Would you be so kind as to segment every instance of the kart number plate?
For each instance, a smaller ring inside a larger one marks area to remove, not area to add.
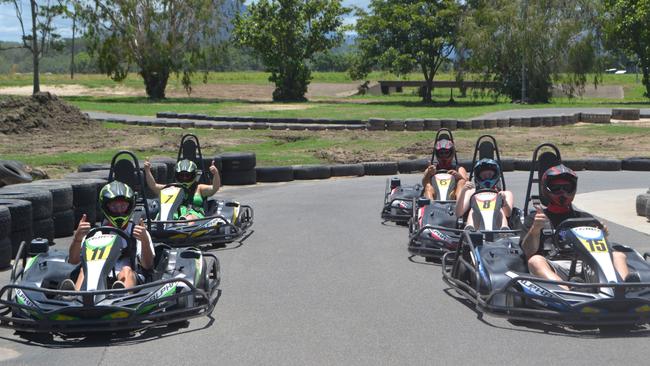
[[[594,253],[608,253],[608,246],[606,241],[601,230],[596,228],[590,227],[579,227],[577,228],[573,228],[572,230],[581,243],[589,252]]]

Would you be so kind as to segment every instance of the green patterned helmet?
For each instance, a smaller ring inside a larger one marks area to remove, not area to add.
[[[99,195],[99,198],[101,209],[106,218],[114,227],[122,229],[126,227],[133,213],[135,206],[135,195],[133,190],[127,185],[118,181],[113,181],[102,188]]]
[[[185,159],[177,162],[175,169],[175,178],[177,182],[182,185],[187,189],[189,189],[195,184],[198,179],[197,169],[197,165],[192,161]]]

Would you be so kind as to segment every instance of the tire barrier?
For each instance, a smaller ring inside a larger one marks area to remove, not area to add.
[[[85,163],[87,164],[82,164],[78,167],[77,171],[81,173],[86,172],[91,172],[101,170],[106,170],[110,169],[110,163]]]
[[[329,166],[319,165],[294,165],[293,168],[293,175],[294,179],[299,180],[322,179],[327,179],[331,177],[331,170]]]
[[[25,170],[25,166],[21,163],[16,161],[6,160],[0,160],[0,186],[10,185],[14,184],[27,183],[32,181],[32,177]]]
[[[363,162],[364,171],[365,175],[393,175],[398,173],[398,164],[395,162]]]
[[[14,186],[11,186],[0,189],[0,198],[25,200],[30,202],[32,206],[33,221],[41,220],[52,217],[53,208],[52,203],[52,196],[50,192],[46,190],[28,190]]]
[[[417,160],[408,160],[398,161],[398,169],[399,173],[423,172],[427,168],[429,164],[429,159],[419,159]]]
[[[222,162],[223,171],[242,171],[254,169],[256,165],[256,157],[254,153],[240,152],[233,152],[231,153],[224,153],[220,155]]]
[[[73,202],[73,190],[70,184],[52,180],[44,180],[25,185],[28,186],[33,186],[29,189],[43,189],[47,190],[51,193],[53,206],[52,217],[54,224],[54,237],[59,238],[72,235],[75,228]]]
[[[150,159],[151,164],[152,163],[160,163],[165,164],[166,168],[166,176],[164,182],[165,183],[170,183],[174,181],[174,172],[176,163],[176,159],[175,158],[167,157],[162,157],[158,156]]]
[[[294,174],[293,167],[289,166],[279,166],[275,167],[256,167],[256,182],[286,182],[294,180]]]
[[[4,269],[9,266],[12,258],[12,245],[10,237],[11,232],[12,220],[9,208],[0,205],[0,268]]]
[[[52,217],[39,220],[35,220],[33,223],[33,238],[43,238],[48,240],[52,243],[55,237],[54,222]]]
[[[650,157],[632,157],[621,160],[621,166],[622,170],[641,171],[650,171]]]
[[[563,159],[562,162],[564,165],[575,171],[580,171],[585,170],[586,166],[586,161],[581,159]]]
[[[500,160],[501,166],[501,170],[504,172],[510,172],[515,170],[515,159],[505,158],[504,158]]]
[[[222,185],[249,185],[256,184],[256,168],[251,168],[253,169],[238,171],[228,171],[224,170],[222,177]]]
[[[341,164],[339,165],[331,165],[330,168],[331,172],[331,176],[335,177],[352,176],[365,176],[365,170],[363,164]]]
[[[562,126],[579,122],[596,123],[610,123],[611,115],[607,114],[577,113],[569,115],[541,116],[509,118],[475,119],[467,121],[459,120],[448,120],[409,118],[405,120],[395,120],[380,118],[370,118],[366,121],[362,120],[351,120],[304,118],[244,117],[230,116],[216,117],[199,114],[179,114],[168,112],[159,112],[156,118],[170,118],[166,120],[129,121],[110,119],[106,121],[158,127],[205,128],[219,129],[292,130],[307,130],[312,131],[335,130],[354,130],[365,129],[369,131],[420,131],[424,130],[431,131],[441,128],[456,129],[483,129],[517,127],[551,127]],[[643,117],[637,110],[615,109],[611,112],[618,118],[635,119]],[[186,119],[177,121],[172,119]]]
[[[622,166],[621,160],[615,159],[587,159],[585,162],[585,169],[595,171],[620,171]]]

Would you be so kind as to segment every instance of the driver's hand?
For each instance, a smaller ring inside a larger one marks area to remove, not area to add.
[[[429,165],[426,169],[424,173],[426,178],[430,179],[430,178],[436,174],[436,167],[433,165]]]
[[[215,164],[215,161],[213,160],[210,167],[209,168],[210,173],[214,176],[216,176],[218,174],[218,170]]]
[[[469,181],[468,181],[464,184],[463,189],[466,191],[470,190],[475,188],[475,184],[473,182]]]
[[[458,180],[460,176],[460,175],[457,171],[452,169],[453,170],[448,170],[447,173],[454,177],[454,178]]]
[[[133,237],[140,241],[143,245],[148,245],[149,243],[149,238],[147,234],[147,230],[144,224],[144,220],[142,217],[137,225],[133,227]]]
[[[533,232],[539,233],[549,222],[548,218],[543,211],[542,207],[537,205],[536,207],[535,205],[536,212],[532,226],[530,230]]]
[[[144,170],[147,172],[149,172],[151,168],[151,164],[148,158],[146,158],[144,164]]]
[[[76,231],[75,230],[74,237],[75,239],[80,241],[90,230],[91,226],[89,222],[88,223],[86,214],[83,214],[82,218],[81,218]]]
[[[603,231],[605,236],[609,236],[609,230],[607,226],[603,223],[602,224],[603,227],[602,231]]]

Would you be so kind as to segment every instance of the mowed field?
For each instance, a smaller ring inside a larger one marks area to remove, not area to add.
[[[364,82],[350,79],[348,74],[340,72],[315,72],[307,96],[310,102],[298,103],[272,103],[271,96],[274,86],[268,82],[269,74],[262,72],[223,72],[208,74],[204,81],[204,74],[196,74],[193,79],[192,92],[188,95],[175,75],[170,78],[166,100],[152,101],[146,98],[142,81],[137,75],[131,74],[124,82],[116,83],[104,75],[77,75],[74,80],[67,75],[42,75],[43,88],[63,97],[83,110],[150,116],[162,111],[185,113],[199,113],[217,116],[231,116],[235,115],[277,117],[329,118],[340,119],[366,119],[374,117],[393,118],[449,118],[468,119],[488,113],[516,108],[601,107],[648,107],[648,99],[643,96],[644,88],[637,80],[636,75],[617,75],[605,74],[597,85],[589,82],[583,96],[573,98],[557,97],[549,104],[524,105],[512,104],[506,98],[497,96],[487,90],[469,90],[466,97],[460,97],[460,91],[441,88],[434,90],[434,104],[423,104],[415,88],[405,88],[403,92],[386,95],[355,95],[358,87]],[[31,91],[31,74],[0,75],[0,94],[19,94],[28,95]],[[365,78],[372,83],[381,80],[399,79],[396,75],[376,72]],[[448,73],[436,75],[436,80],[452,80],[454,76]],[[421,75],[414,73],[405,76],[401,79],[422,80]],[[453,93],[454,103],[448,102]],[[477,78],[471,74],[468,79]]]

